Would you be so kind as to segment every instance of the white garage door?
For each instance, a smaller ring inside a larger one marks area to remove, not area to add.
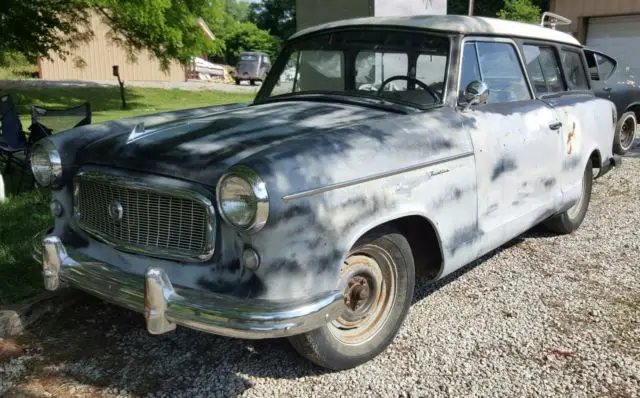
[[[587,38],[587,46],[594,48],[610,55],[617,59],[622,65],[631,65],[635,70],[640,70],[640,15],[628,15],[630,16],[606,17],[598,17],[590,18],[588,23]]]

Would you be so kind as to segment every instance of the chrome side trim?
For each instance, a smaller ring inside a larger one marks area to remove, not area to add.
[[[117,176],[95,171],[81,171],[74,176],[73,191],[73,211],[75,222],[80,228],[99,240],[121,251],[180,261],[188,261],[205,262],[212,258],[215,248],[216,220],[214,207],[212,201],[198,192],[172,186],[153,185],[136,178]],[[202,252],[196,253],[192,251],[183,251],[153,247],[146,248],[117,241],[96,230],[80,222],[79,197],[79,183],[81,179],[99,181],[121,186],[127,188],[196,201],[202,204],[205,209],[208,220],[207,226],[206,243]]]
[[[456,160],[475,155],[473,151],[469,151],[461,154],[451,156],[429,161],[406,167],[394,170],[347,181],[333,184],[283,196],[282,200],[286,203],[291,200],[297,199],[322,193],[333,190],[347,187],[359,184],[400,174]]]
[[[38,257],[47,250],[47,259],[61,267],[56,279],[105,300],[145,315],[148,332],[155,334],[164,333],[175,329],[176,324],[214,334],[230,337],[250,339],[278,338],[304,333],[323,326],[340,316],[345,309],[344,298],[341,291],[336,290],[305,298],[278,301],[242,298],[173,286],[165,271],[158,267],[150,268],[145,275],[131,274],[111,265],[86,256],[70,247],[66,248],[58,236],[48,236],[43,232],[35,236],[33,257]]]

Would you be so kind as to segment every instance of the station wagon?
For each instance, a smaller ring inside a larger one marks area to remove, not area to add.
[[[588,210],[593,179],[603,175],[621,162],[611,145],[618,114],[612,102],[594,96],[582,47],[571,35],[540,26],[487,18],[450,15],[351,19],[320,25],[298,32],[287,41],[253,102],[170,112],[81,127],[38,141],[30,160],[37,183],[51,190],[54,226],[37,237],[33,254],[42,263],[45,289],[54,290],[64,283],[144,315],[148,332],[161,335],[179,326],[242,339],[287,338],[301,355],[328,369],[346,369],[365,363],[384,351],[396,336],[410,309],[417,274],[436,282],[538,224],[562,235],[578,229]]]

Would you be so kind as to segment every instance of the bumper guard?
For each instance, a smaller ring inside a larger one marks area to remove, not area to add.
[[[230,337],[252,339],[274,338],[290,336],[306,332],[322,326],[339,316],[344,310],[343,292],[335,291],[305,299],[282,301],[244,299],[190,289],[174,288],[166,272],[160,267],[150,267],[144,276],[131,274],[111,265],[97,261],[65,247],[57,236],[46,236],[42,232],[34,238],[33,257],[42,264],[45,290],[57,290],[63,281],[102,299],[132,310],[144,313],[147,329],[152,334],[160,334],[174,330],[177,324],[206,332]]]

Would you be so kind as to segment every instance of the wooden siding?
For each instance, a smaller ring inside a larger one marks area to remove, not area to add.
[[[121,77],[125,82],[133,80],[160,81],[185,81],[185,69],[177,62],[172,63],[167,74],[160,69],[160,63],[146,51],[137,54],[137,59],[135,63],[128,60],[126,51],[112,43],[107,36],[109,29],[101,20],[99,16],[94,14],[91,20],[92,27],[95,37],[91,42],[82,45],[64,60],[53,54],[51,60],[43,58],[40,61],[40,78],[48,80],[112,80],[116,79],[112,74],[112,65],[119,65],[119,70]],[[85,66],[80,68],[76,66],[76,60],[79,56],[86,62]]]
[[[551,11],[566,17],[572,20],[572,25],[567,27],[561,26],[557,29],[573,33],[583,43],[585,42],[588,22],[589,17],[613,16],[631,14],[640,14],[640,0],[551,0],[550,9]]]

